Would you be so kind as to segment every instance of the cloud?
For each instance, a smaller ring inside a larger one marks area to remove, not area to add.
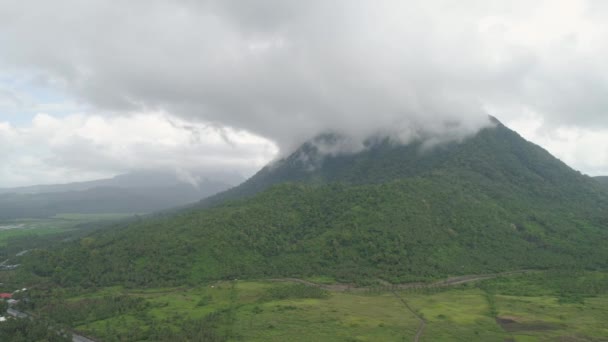
[[[133,170],[175,170],[178,176],[194,182],[196,176],[235,172],[248,176],[269,161],[276,153],[276,146],[270,141],[243,131],[224,128],[221,133],[212,126],[203,124],[190,124],[188,130],[174,123],[183,121],[163,113],[148,113],[128,116],[71,115],[59,118],[44,114],[37,115],[28,126],[18,128],[6,123],[0,123],[0,172],[1,186],[25,185],[40,182],[47,183],[86,180],[109,176]],[[226,136],[232,143],[228,145],[222,136]]]
[[[456,3],[443,0],[413,1],[391,0],[366,1],[226,0],[175,0],[91,1],[61,0],[40,3],[32,0],[20,0],[0,5],[0,67],[32,75],[37,83],[60,91],[100,112],[123,116],[134,113],[163,112],[182,121],[180,131],[189,132],[190,125],[206,124],[217,128],[222,138],[224,130],[244,131],[275,141],[284,153],[311,136],[326,131],[338,131],[357,139],[382,131],[406,142],[420,135],[458,139],[488,124],[488,113],[506,122],[518,122],[530,111],[542,117],[543,129],[554,132],[565,129],[583,132],[608,129],[607,83],[608,31],[605,21],[608,9],[602,1],[568,0],[522,1],[469,0]],[[105,149],[106,159],[119,162],[126,157],[120,149]],[[154,146],[131,142],[138,155],[153,155]],[[100,150],[93,140],[77,141],[78,149]],[[71,166],[70,153],[62,153],[50,161]],[[159,150],[171,149],[161,143]],[[196,141],[196,133],[187,135]],[[64,144],[63,149],[77,148]]]
[[[543,117],[536,113],[532,112],[528,112],[525,116],[517,120],[510,122],[510,126],[517,131],[525,138],[539,144],[569,165],[588,174],[593,176],[608,175],[608,128],[583,129],[585,128],[563,126],[555,128],[549,128],[545,125]]]
[[[428,122],[466,120],[478,127],[487,123],[482,107],[473,92],[458,90],[465,74],[451,74],[453,60],[442,55],[456,56],[466,50],[456,44],[448,50],[436,54],[447,40],[464,38],[454,34],[434,35],[432,28],[440,24],[440,19],[431,17],[435,8],[414,3],[406,5],[396,1],[369,4],[340,1],[334,2],[258,1],[246,4],[234,2],[137,1],[115,7],[99,1],[84,6],[72,1],[61,1],[52,5],[38,6],[38,16],[22,14],[19,21],[10,21],[1,42],[10,46],[30,42],[5,58],[6,62],[21,67],[37,67],[50,79],[64,86],[84,100],[101,108],[120,111],[164,110],[186,118],[194,118],[251,131],[277,141],[283,147],[290,147],[324,130],[333,129],[356,135],[368,135],[388,126],[399,125],[405,129],[401,134],[417,126],[422,130]],[[447,17],[454,25],[461,24],[462,19]],[[467,64],[465,73],[474,70],[473,64]],[[455,64],[460,65],[467,59],[464,55]],[[19,9],[3,16],[14,17]],[[18,6],[22,10],[28,6],[27,1]]]

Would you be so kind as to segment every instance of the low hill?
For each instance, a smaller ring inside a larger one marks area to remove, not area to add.
[[[291,156],[262,170],[242,185],[199,204],[210,208],[195,208],[178,213],[139,221],[124,227],[97,232],[77,243],[67,244],[56,250],[31,253],[26,256],[24,269],[62,284],[92,286],[118,284],[130,286],[172,285],[238,277],[268,277],[326,275],[342,281],[363,282],[381,279],[396,282],[432,279],[449,275],[480,273],[529,268],[605,268],[608,264],[608,252],[604,246],[608,239],[608,192],[597,188],[596,181],[573,170],[541,148],[527,141],[498,122],[462,142],[426,148],[423,142],[403,146],[391,143],[389,139],[375,139],[362,151],[354,154],[322,155],[314,141],[304,145]]]

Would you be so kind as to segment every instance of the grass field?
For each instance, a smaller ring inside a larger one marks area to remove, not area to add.
[[[392,292],[368,293],[364,291],[352,292],[329,292],[317,298],[298,295],[297,291],[286,298],[276,296],[277,290],[303,285],[265,281],[235,281],[209,284],[195,288],[177,288],[134,290],[119,288],[105,288],[89,294],[72,297],[69,301],[76,302],[117,295],[144,299],[147,305],[145,310],[116,315],[110,318],[79,323],[77,329],[91,335],[100,337],[105,341],[112,341],[111,335],[129,341],[146,336],[146,330],[161,326],[176,332],[182,329],[184,321],[200,321],[215,313],[221,313],[223,318],[214,325],[215,332],[229,341],[412,341],[420,322]],[[411,290],[396,292],[418,314],[427,322],[420,341],[608,341],[608,330],[605,325],[608,320],[608,294],[587,298],[581,303],[564,303],[554,296],[546,295],[522,296],[487,292],[483,286],[469,285],[431,291]]]
[[[424,318],[427,323],[421,341],[504,341],[508,336],[500,327],[491,316],[488,303],[482,290],[475,288],[464,288],[462,289],[451,289],[433,294],[401,292],[400,296],[406,300],[412,308]]]
[[[232,316],[230,325],[219,328],[236,340],[255,341],[314,341],[409,341],[414,335],[419,321],[391,294],[365,295],[342,293],[332,293],[326,298],[292,298],[279,300],[268,297],[268,289],[290,285],[268,282],[238,282],[233,283],[225,282],[194,289],[160,289],[140,291],[121,290],[114,288],[98,292],[93,296],[102,297],[114,293],[121,293],[144,298],[151,304],[147,311],[138,315],[117,316],[109,319],[80,325],[77,329],[95,336],[107,336],[108,326],[125,334],[136,326],[146,329],[151,322],[164,322],[176,330],[180,325],[171,323],[187,319],[200,319],[215,311],[229,311]],[[88,297],[77,297],[72,300],[81,300]]]
[[[239,309],[236,315],[235,328],[236,336],[240,336],[249,341],[283,341],[287,340],[298,341],[410,341],[413,337],[418,325],[417,319],[390,293],[375,295],[367,295],[340,293],[333,293],[326,299],[306,299],[276,300],[260,303],[252,303]]]

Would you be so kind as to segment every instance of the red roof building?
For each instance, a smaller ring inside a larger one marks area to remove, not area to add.
[[[0,293],[0,299],[10,299],[12,298],[12,294],[10,293]]]

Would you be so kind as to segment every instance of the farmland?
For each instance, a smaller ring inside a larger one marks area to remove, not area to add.
[[[38,300],[37,311],[43,315],[65,318],[61,323],[74,326],[77,331],[109,341],[166,340],[191,336],[206,336],[218,341],[283,341],[288,338],[294,341],[412,341],[419,327],[418,316],[423,318],[426,324],[419,341],[463,340],[504,341],[551,341],[561,339],[577,341],[593,341],[605,339],[608,335],[604,322],[608,320],[608,293],[589,293],[581,299],[575,299],[541,283],[558,277],[540,273],[515,275],[445,287],[425,287],[391,291],[382,286],[340,291],[332,291],[317,287],[287,281],[251,280],[220,281],[193,287],[136,289],[110,287],[93,290],[70,291],[51,289],[52,295],[41,290],[32,292],[34,301]],[[588,284],[583,279],[605,279],[606,275],[591,272],[574,277],[579,284]],[[538,290],[529,292],[531,284],[536,284]],[[414,312],[410,312],[400,299],[404,300]],[[517,294],[522,291],[528,291],[529,295]],[[43,298],[56,298],[49,302]]]

